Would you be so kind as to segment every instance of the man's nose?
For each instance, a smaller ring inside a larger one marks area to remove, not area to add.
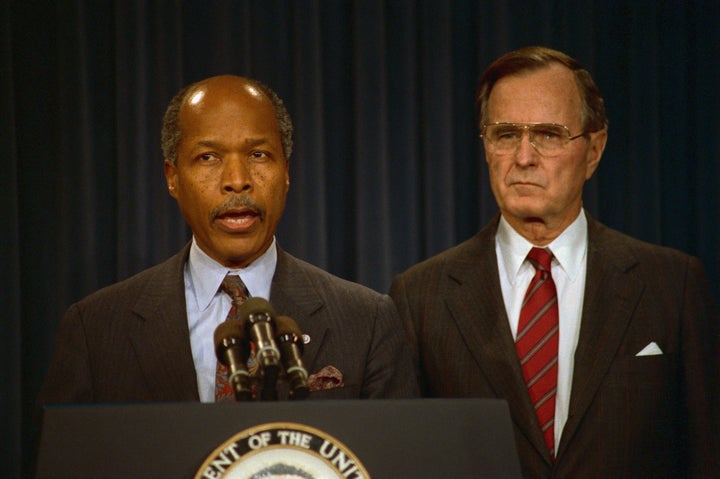
[[[534,143],[534,136],[531,130],[524,128],[520,137],[515,154],[515,159],[518,164],[523,165],[531,165],[536,163],[540,155]]]
[[[232,157],[226,157],[223,172],[223,190],[230,192],[238,192],[250,189],[252,185],[250,168],[248,162],[243,158],[231,156]]]

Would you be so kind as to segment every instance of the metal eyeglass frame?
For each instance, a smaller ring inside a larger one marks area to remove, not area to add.
[[[486,137],[484,133],[488,127],[504,125],[515,127],[519,127],[528,132],[530,143],[539,153],[542,153],[534,141],[534,137],[535,133],[534,128],[542,125],[562,128],[567,134],[566,141],[561,148],[563,148],[571,141],[584,136],[590,132],[584,131],[573,137],[568,126],[556,123],[536,122],[491,122],[493,123],[482,124],[479,136],[480,138],[487,139],[491,144],[495,143],[487,137]],[[521,137],[517,144],[519,145],[522,139]]]

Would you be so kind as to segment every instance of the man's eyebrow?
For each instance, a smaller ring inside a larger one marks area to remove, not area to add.
[[[222,142],[214,140],[201,140],[197,142],[193,145],[197,148],[198,147],[202,147],[216,149],[224,149],[228,147]],[[269,140],[265,138],[251,138],[244,141],[243,146],[247,148],[250,148],[270,143]]]
[[[245,140],[245,146],[249,148],[250,148],[266,144],[270,143],[269,142],[269,140],[265,138],[252,138]]]
[[[223,145],[219,142],[211,140],[201,140],[197,142],[196,141],[195,147],[203,147],[215,149],[221,149]]]

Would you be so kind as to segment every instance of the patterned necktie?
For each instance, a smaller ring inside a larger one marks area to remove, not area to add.
[[[534,406],[545,441],[553,459],[555,446],[554,429],[555,401],[557,385],[558,339],[558,308],[556,288],[551,275],[551,263],[552,255],[547,250],[533,247],[527,257],[536,270],[535,274],[529,286],[522,304],[516,341],[516,347],[531,400]]]
[[[239,306],[250,296],[249,292],[239,276],[228,274],[224,279],[221,285],[221,289],[230,296],[232,302],[232,306],[226,318],[226,321],[239,319],[237,316]],[[215,398],[216,402],[227,401],[235,401],[235,394],[231,386],[228,381],[228,369],[218,361],[216,370],[215,393]]]

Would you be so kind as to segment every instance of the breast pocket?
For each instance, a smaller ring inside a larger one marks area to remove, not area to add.
[[[619,385],[627,387],[647,387],[656,388],[675,376],[674,354],[662,354],[656,355],[626,357],[618,360],[611,369],[612,380]]]

